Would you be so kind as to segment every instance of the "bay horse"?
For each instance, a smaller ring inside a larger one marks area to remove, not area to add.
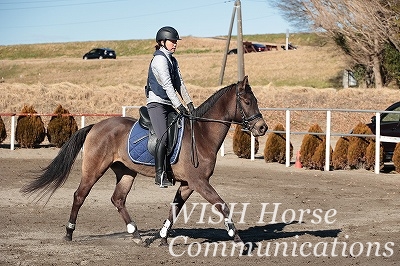
[[[186,201],[194,191],[198,193],[222,213],[228,234],[236,242],[242,242],[233,222],[229,217],[230,212],[228,207],[209,182],[215,167],[218,152],[225,138],[232,123],[240,124],[252,132],[253,136],[261,136],[265,134],[268,128],[259,110],[257,100],[252,91],[246,76],[243,80],[218,90],[195,110],[191,116],[186,116],[181,148],[178,160],[172,167],[175,180],[180,183],[169,212],[169,216],[160,231],[161,245],[167,245],[167,238],[174,221]],[[65,240],[71,241],[75,228],[78,212],[95,183],[101,178],[108,168],[112,169],[116,176],[116,186],[111,199],[126,224],[128,233],[132,234],[133,241],[138,244],[145,244],[138,231],[137,226],[126,209],[125,202],[137,174],[152,177],[156,176],[154,166],[133,163],[128,154],[127,144],[129,132],[137,120],[129,117],[112,117],[82,128],[74,133],[68,141],[63,145],[58,154],[47,167],[43,169],[43,173],[21,188],[21,193],[28,194],[37,192],[41,199],[46,196],[50,199],[53,193],[65,183],[77,156],[84,144],[84,150],[82,160],[82,175],[80,183],[74,194],[72,207],[66,229]],[[194,152],[197,156],[196,163],[192,161]]]

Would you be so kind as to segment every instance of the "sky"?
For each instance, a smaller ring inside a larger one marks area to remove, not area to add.
[[[163,26],[171,26],[177,29],[181,37],[187,36],[202,37],[214,37],[228,34],[230,24],[234,7],[235,1],[204,0],[200,1],[180,0],[161,1],[151,0],[139,1],[135,0],[0,0],[0,45],[28,44],[43,43],[110,40],[155,39],[156,31]],[[280,16],[278,11],[270,7],[267,0],[241,0],[243,34],[263,34],[292,32],[287,22]],[[236,36],[236,18],[232,34]]]

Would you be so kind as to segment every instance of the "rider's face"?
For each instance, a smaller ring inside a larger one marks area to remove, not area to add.
[[[165,43],[165,48],[171,52],[174,53],[176,49],[177,45],[177,40],[166,40]]]

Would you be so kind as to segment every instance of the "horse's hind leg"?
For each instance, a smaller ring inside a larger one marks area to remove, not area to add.
[[[82,176],[81,181],[77,189],[74,194],[73,204],[71,210],[69,221],[66,227],[66,236],[63,238],[68,241],[72,241],[72,236],[75,229],[76,222],[78,213],[86,198],[90,192],[95,183],[100,179],[108,168],[109,164],[102,162],[103,163],[93,160],[88,151],[84,155],[82,166]],[[96,151],[92,149],[91,152],[93,153]]]
[[[165,221],[164,222],[163,226],[160,231],[161,242],[160,245],[165,246],[163,245],[168,245],[167,240],[168,234],[171,228],[183,206],[187,200],[193,192],[193,190],[189,188],[186,182],[182,182],[180,186],[177,191],[170,209],[169,216],[169,218]]]
[[[135,177],[137,173],[132,171],[125,167],[122,163],[116,162],[111,167],[115,173],[117,178],[117,182],[116,187],[113,194],[111,198],[112,203],[117,209],[125,223],[126,224],[128,233],[132,234],[135,244],[143,244],[140,234],[138,233],[137,226],[130,216],[127,210],[125,205],[127,196],[130,191]]]
[[[85,200],[91,189],[96,182],[100,177],[93,179],[86,178],[83,176],[80,184],[78,188],[74,193],[74,197],[73,204],[71,209],[70,216],[68,223],[66,226],[66,234],[64,238],[65,240],[70,241],[72,240],[72,236],[75,229],[76,222],[78,213]]]

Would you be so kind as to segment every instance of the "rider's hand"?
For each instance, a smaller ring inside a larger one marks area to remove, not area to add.
[[[188,111],[182,104],[176,109],[178,109],[181,115],[189,115]]]
[[[195,115],[194,114],[195,109],[193,103],[191,102],[186,106],[188,106],[189,112],[191,115]]]

